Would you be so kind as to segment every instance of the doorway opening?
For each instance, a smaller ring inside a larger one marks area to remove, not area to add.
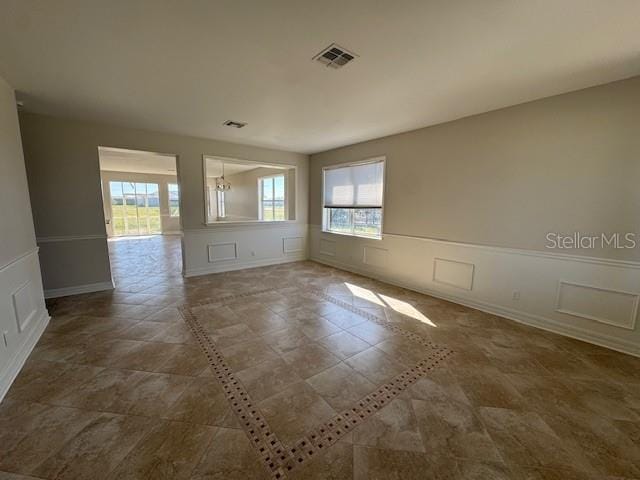
[[[107,233],[112,274],[117,287],[122,288],[145,277],[152,277],[157,283],[162,276],[166,283],[176,283],[168,279],[181,279],[182,267],[182,232],[179,182],[177,176],[177,155],[107,147],[98,147],[105,223]]]

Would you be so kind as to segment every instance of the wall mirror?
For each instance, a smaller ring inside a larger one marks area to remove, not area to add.
[[[203,156],[203,163],[205,184],[206,224],[241,222],[271,222],[295,220],[296,167],[288,165],[269,164],[216,156]]]

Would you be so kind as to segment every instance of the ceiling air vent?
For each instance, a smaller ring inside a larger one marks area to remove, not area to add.
[[[326,48],[313,58],[315,60],[325,65],[325,66],[337,69],[345,65],[354,59],[357,55],[335,44],[333,44]]]
[[[240,122],[229,120],[228,120],[224,122],[223,125],[235,128],[242,128],[248,124],[244,122]]]

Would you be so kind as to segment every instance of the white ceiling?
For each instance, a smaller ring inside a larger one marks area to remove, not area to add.
[[[156,174],[171,175],[176,176],[176,160],[175,156],[155,153],[102,147],[99,147],[99,153],[100,169],[106,171],[126,172]]]
[[[402,0],[373,2],[369,0],[305,0],[174,2],[153,0],[89,2],[85,0],[66,1],[0,0],[0,72],[18,91],[28,111],[92,120],[127,126],[213,138],[308,153],[430,125],[481,112],[640,74],[640,0]],[[328,69],[310,59],[333,41],[361,56],[340,70]],[[227,119],[249,122],[247,127],[237,130],[221,125]]]

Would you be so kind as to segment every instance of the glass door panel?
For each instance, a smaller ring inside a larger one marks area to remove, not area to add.
[[[141,235],[161,233],[159,194],[158,184],[148,183],[118,182],[110,182],[112,221],[113,234],[117,236],[130,235]]]

